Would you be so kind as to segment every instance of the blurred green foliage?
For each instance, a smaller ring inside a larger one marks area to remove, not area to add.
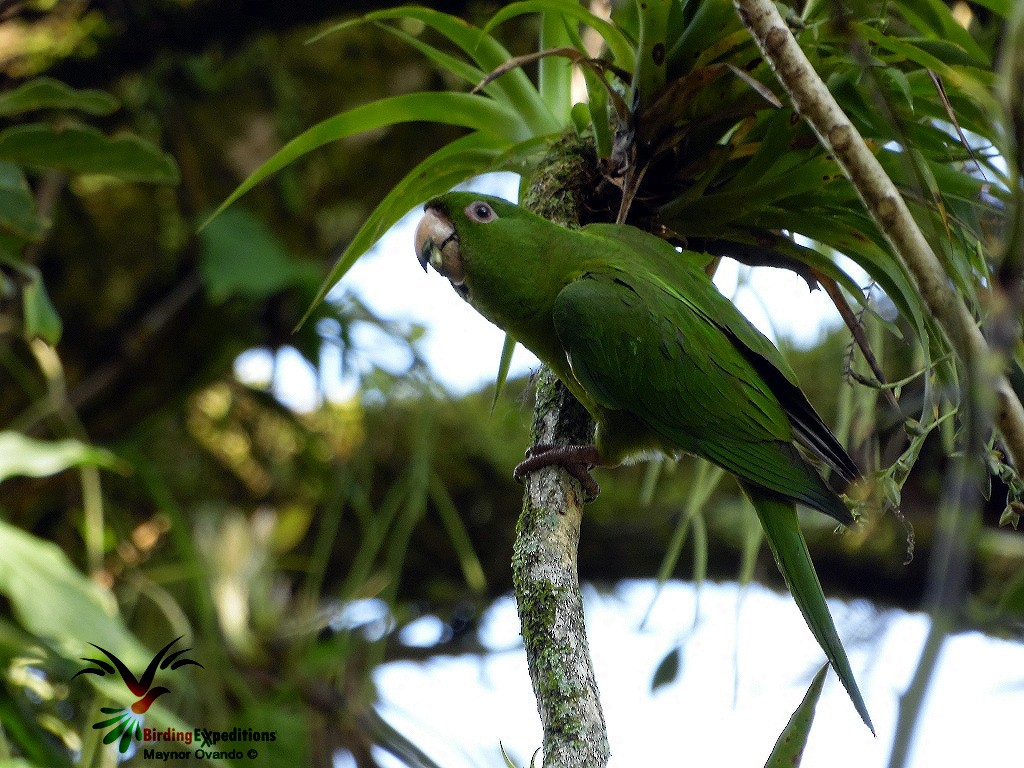
[[[603,102],[591,71],[589,113],[545,115],[537,102],[527,129],[505,125],[518,150],[449,125],[394,124],[386,109],[377,130],[323,144],[313,159],[290,165],[196,234],[215,206],[294,135],[357,106],[409,94],[470,87],[488,61],[461,62],[462,76],[432,66],[458,52],[446,44],[456,22],[399,21],[393,12],[307,45],[307,39],[338,22],[312,3],[296,4],[295,17],[321,23],[269,31],[247,20],[245,36],[203,25],[192,44],[166,39],[120,69],[114,51],[146,19],[207,13],[204,3],[170,0],[135,3],[25,2],[0,19],[0,32],[13,41],[0,58],[0,655],[0,763],[45,766],[115,764],[92,725],[102,707],[129,703],[119,685],[90,676],[70,682],[92,642],[110,648],[138,672],[155,649],[184,634],[205,669],[185,668],[172,692],[150,710],[160,727],[260,728],[279,733],[267,764],[327,766],[340,748],[370,766],[375,743],[408,758],[415,749],[376,715],[371,673],[379,663],[431,653],[483,653],[474,623],[489,600],[509,590],[508,565],[520,495],[510,473],[527,442],[529,382],[509,381],[493,409],[490,391],[454,398],[435,382],[418,353],[420,330],[376,317],[352,295],[320,304],[298,333],[292,333],[337,258],[369,245],[424,192],[401,183],[410,169],[451,161],[431,153],[455,139],[473,160],[430,182],[441,188],[494,163],[516,169],[545,148],[542,136],[570,121],[597,131],[595,146],[611,152],[614,138],[596,129],[598,109],[614,109],[614,87]],[[708,489],[712,502],[694,510],[692,488],[702,471],[684,461],[654,473],[642,465],[601,477],[605,493],[587,512],[580,550],[581,575],[596,582],[656,575],[778,579],[769,560],[757,557],[756,526],[727,482]],[[903,512],[916,525],[918,557],[904,568],[905,533],[898,521],[878,514],[841,538],[809,519],[808,535],[824,582],[834,592],[914,607],[922,591],[945,448],[938,430],[920,441],[917,468],[903,486]],[[786,350],[810,396],[831,424],[846,421],[869,466],[887,466],[905,450],[905,437],[872,390],[834,385],[852,355],[836,333],[811,350]],[[270,355],[291,346],[318,370],[325,344],[341,349],[341,370],[359,384],[353,399],[297,414],[278,403],[268,382],[246,385],[232,373],[237,355],[254,348]],[[1020,539],[994,527],[1002,507],[998,485],[978,542],[971,603],[960,621],[1002,633],[1024,610]],[[880,87],[899,105],[936,101],[921,77],[901,77],[880,52],[878,83],[836,82],[865,108],[853,116],[867,129],[879,119],[871,107]],[[911,377],[925,362],[910,344],[915,331],[871,316],[869,329],[896,378]],[[375,326],[409,352],[405,370],[367,369],[356,364],[353,331],[361,324]],[[742,187],[746,170],[714,149],[701,166],[657,165],[677,175],[654,178],[663,187],[705,172]],[[432,649],[406,648],[397,637],[402,627],[427,612],[441,617],[449,629]],[[531,51],[540,26],[534,17],[516,16],[498,29],[510,56]],[[513,76],[524,99],[534,71],[546,72],[548,91],[565,84],[552,59]],[[998,21],[977,8],[974,36],[987,52],[998,41]],[[758,156],[754,137],[770,143],[780,126],[737,136],[738,156]],[[360,600],[380,600],[383,619],[346,619],[345,608]],[[921,408],[928,401],[922,378],[910,378],[900,395]],[[482,28],[496,9],[484,4],[458,8]],[[726,90],[742,101],[761,98],[739,79]],[[572,26],[546,32],[567,45],[581,32]],[[675,52],[674,67],[697,42],[687,41]],[[672,216],[701,201],[696,196],[671,208]],[[608,47],[625,57],[621,41],[608,32]],[[499,80],[486,93],[509,96]],[[394,194],[384,217],[375,204]],[[968,208],[955,199],[949,217]],[[848,50],[824,51],[841,62]]]

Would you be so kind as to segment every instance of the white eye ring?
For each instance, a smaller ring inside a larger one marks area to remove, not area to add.
[[[466,216],[472,221],[479,223],[488,223],[498,218],[494,210],[485,202],[478,200],[471,203],[466,207],[465,212]]]

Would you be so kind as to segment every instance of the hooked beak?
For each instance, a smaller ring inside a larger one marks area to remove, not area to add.
[[[443,212],[428,204],[423,217],[417,227],[415,234],[415,245],[418,261],[426,273],[428,264],[448,279],[460,294],[465,293],[463,286],[465,275],[458,237],[453,225]]]

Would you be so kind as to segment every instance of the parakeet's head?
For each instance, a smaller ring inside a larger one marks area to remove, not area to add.
[[[416,230],[415,245],[418,259],[425,272],[429,265],[449,280],[457,292],[465,299],[470,300],[474,284],[487,270],[485,261],[493,261],[496,254],[505,253],[506,259],[513,257],[518,249],[509,252],[506,247],[510,236],[514,239],[514,222],[529,213],[502,199],[470,192],[454,192],[431,200],[425,206],[425,213]]]
[[[580,273],[580,249],[570,230],[548,221],[526,209],[501,199],[472,192],[452,192],[429,201],[415,235],[416,256],[424,270],[429,266],[448,279],[457,293],[487,319],[526,345],[532,334],[542,335],[541,325],[550,330],[552,306],[559,291]]]

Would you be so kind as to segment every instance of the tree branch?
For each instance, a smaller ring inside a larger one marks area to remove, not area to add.
[[[993,355],[972,314],[953,288],[943,267],[914,220],[904,200],[863,139],[841,109],[805,55],[771,0],[733,0],[739,15],[788,93],[796,110],[808,122],[854,186],[868,211],[917,284],[919,293],[961,360],[989,361]],[[996,424],[1018,469],[1024,469],[1024,409],[1004,373],[992,373],[990,381],[998,402],[993,405]]]
[[[606,728],[589,651],[576,561],[584,498],[579,483],[560,467],[546,467],[527,475],[523,507],[517,526],[512,565],[512,576],[532,684],[543,729],[543,765],[547,768],[600,768],[607,764],[610,755]],[[572,227],[579,224],[578,192],[587,182],[580,178],[597,166],[592,154],[572,134],[553,148],[524,199],[524,205],[547,218]],[[538,373],[532,442],[567,445],[593,442],[595,425],[587,412],[546,367]]]
[[[596,768],[606,765],[609,757],[608,739],[587,639],[577,571],[577,558],[583,494],[577,482],[560,467],[548,467],[527,475],[523,510],[518,523],[512,563],[512,574],[530,675],[543,729],[543,765],[547,768]],[[569,444],[592,441],[594,424],[580,405],[546,367],[539,373],[534,418],[534,443]]]

